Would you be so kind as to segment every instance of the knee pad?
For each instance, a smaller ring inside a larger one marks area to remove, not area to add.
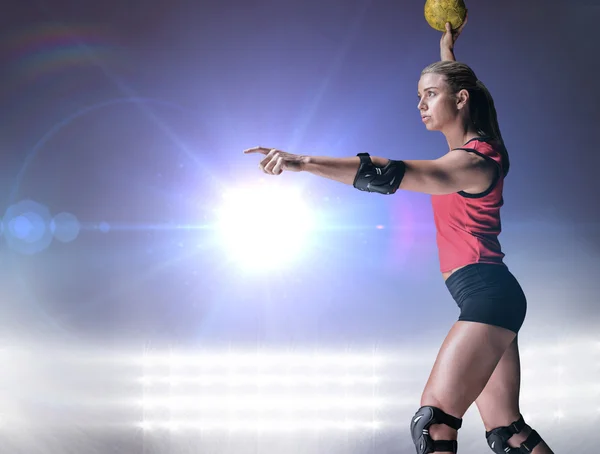
[[[433,440],[429,434],[429,427],[434,424],[444,424],[458,431],[462,424],[462,419],[447,414],[437,407],[427,406],[422,406],[415,414],[411,420],[410,428],[413,442],[417,449],[417,454],[426,454],[436,452],[457,452],[458,444],[456,440]]]
[[[541,436],[533,429],[527,439],[517,448],[510,447],[507,442],[515,434],[521,432],[526,425],[522,415],[518,420],[513,422],[510,426],[496,428],[486,433],[486,438],[489,446],[496,454],[524,454],[531,453],[534,448],[541,442]]]

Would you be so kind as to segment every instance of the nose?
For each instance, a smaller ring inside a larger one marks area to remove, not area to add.
[[[424,98],[420,99],[417,106],[420,111],[426,110],[426,106],[424,100]]]

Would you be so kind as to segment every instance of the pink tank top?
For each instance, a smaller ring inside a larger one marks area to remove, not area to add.
[[[486,191],[480,194],[471,194],[460,192],[444,195],[432,195],[432,202],[441,272],[447,272],[465,265],[476,263],[485,263],[502,264],[504,256],[498,238],[501,231],[500,209],[503,205],[503,192],[504,174],[502,166],[502,158],[494,143],[484,138],[477,138],[467,142],[465,146],[458,149],[477,154],[487,159],[494,161],[498,167],[498,173],[491,185]]]

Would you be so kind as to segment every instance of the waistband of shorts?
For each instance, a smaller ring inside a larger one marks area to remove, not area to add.
[[[461,278],[461,276],[467,275],[473,271],[473,270],[478,268],[497,267],[501,270],[508,270],[508,267],[503,263],[484,263],[478,262],[466,265],[453,273],[447,278],[445,282],[446,286],[451,287],[456,280]]]

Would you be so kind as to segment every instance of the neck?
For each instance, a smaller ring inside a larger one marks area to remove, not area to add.
[[[461,147],[467,142],[473,138],[481,136],[474,127],[468,125],[460,124],[442,131],[447,141],[450,150]]]

